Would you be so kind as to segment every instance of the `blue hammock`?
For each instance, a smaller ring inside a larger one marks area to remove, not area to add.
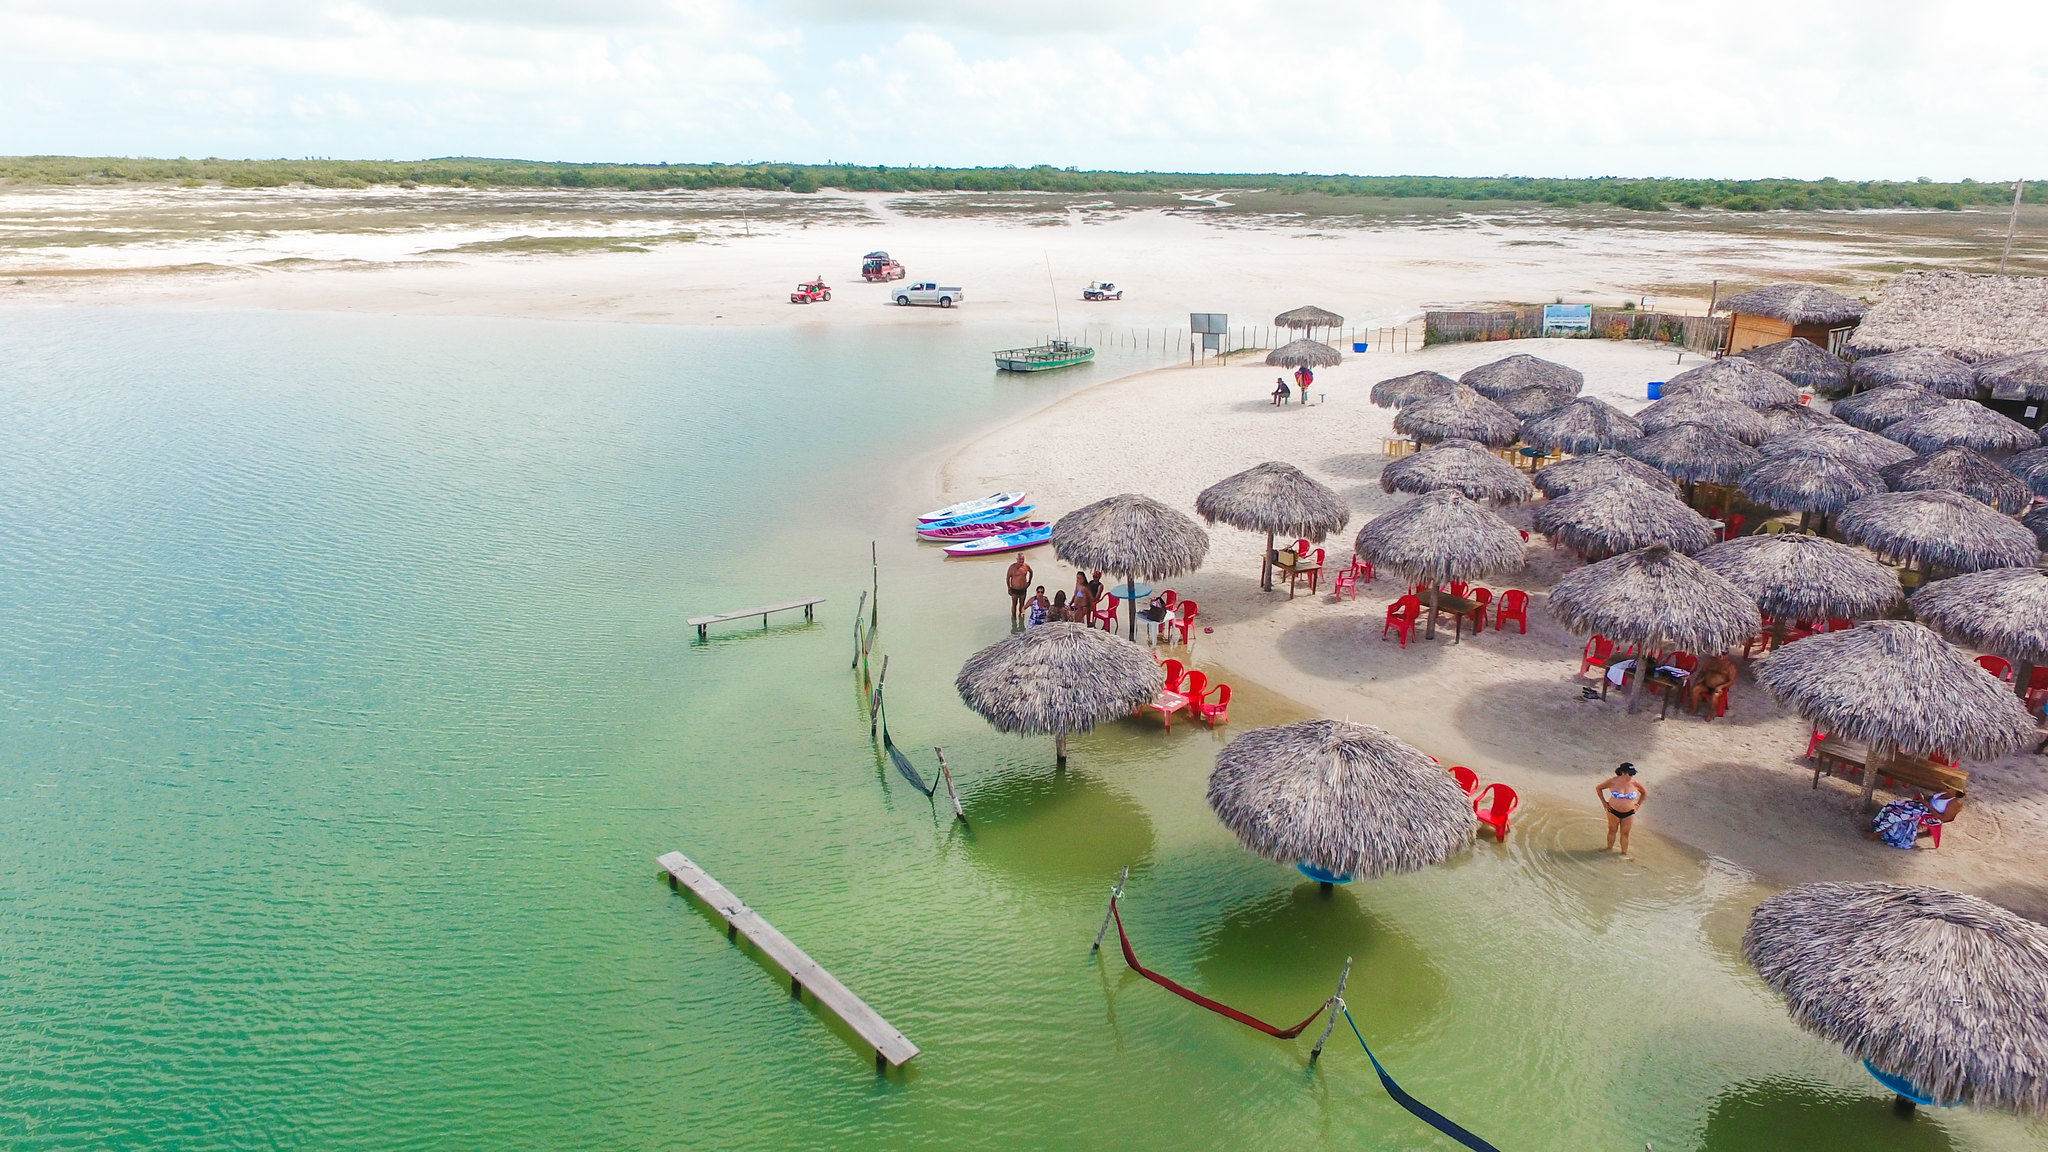
[[[1384,1088],[1393,1099],[1405,1109],[1434,1128],[1475,1152],[1500,1152],[1494,1146],[1418,1101],[1407,1093],[1391,1078],[1371,1051],[1346,1006],[1343,1010],[1345,1018],[1360,1041]]]

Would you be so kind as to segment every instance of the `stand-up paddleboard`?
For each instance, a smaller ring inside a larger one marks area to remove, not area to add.
[[[993,535],[998,535],[1050,526],[1046,521],[1008,520],[1004,521],[963,525],[944,528],[921,527],[918,533],[919,539],[949,543],[958,543],[981,539]]]
[[[1035,505],[1005,505],[989,511],[961,516],[943,520],[919,523],[918,528],[920,532],[931,530],[976,525],[984,525],[1024,519],[1030,513],[1035,510]]]
[[[1051,525],[1039,527],[993,536],[949,546],[944,551],[950,557],[967,557],[991,555],[1030,548],[1047,542],[1052,534]]]
[[[1002,507],[1020,504],[1027,495],[1024,491],[1009,493],[995,493],[980,499],[962,502],[920,515],[917,519],[922,523],[954,519],[965,516],[993,511]]]

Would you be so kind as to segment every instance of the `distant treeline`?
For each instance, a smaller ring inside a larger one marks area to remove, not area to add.
[[[1367,176],[1236,173],[1134,173],[1053,168],[901,168],[846,165],[576,164],[493,159],[447,158],[413,161],[151,159],[38,157],[0,157],[0,181],[46,184],[161,182],[234,187],[420,185],[528,188],[587,187],[629,190],[712,189],[893,191],[1175,192],[1196,189],[1257,188],[1328,196],[1539,202],[1555,205],[1602,204],[1646,212],[1710,207],[1738,211],[1892,208],[1956,209],[2009,202],[2010,183],[1899,181],[1704,180],[1692,179]],[[2032,203],[2048,202],[2048,190],[2030,183],[2025,198]]]

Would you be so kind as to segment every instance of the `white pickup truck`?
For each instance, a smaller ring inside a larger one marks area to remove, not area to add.
[[[900,306],[919,305],[934,305],[944,308],[950,308],[956,303],[964,302],[964,292],[960,287],[942,286],[934,282],[921,282],[898,287],[894,294],[895,303]]]

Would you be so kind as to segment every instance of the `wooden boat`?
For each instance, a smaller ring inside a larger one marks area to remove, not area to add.
[[[921,533],[928,530],[971,526],[984,526],[1023,519],[1035,509],[1035,505],[1008,505],[986,512],[919,524],[918,529]]]
[[[1050,524],[948,546],[944,551],[950,557],[970,557],[991,555],[1020,550],[1044,544],[1051,538],[1052,530]]]
[[[1044,345],[1000,351],[994,354],[998,370],[1016,372],[1036,372],[1066,367],[1087,362],[1094,358],[1095,348],[1057,339]]]
[[[1019,505],[1027,495],[1024,491],[1008,493],[995,493],[983,498],[957,503],[919,516],[918,520],[923,523],[952,519],[977,513],[988,512],[1009,505]]]
[[[918,533],[919,539],[951,543],[964,542],[1012,532],[1049,526],[1045,521],[1012,520],[977,523],[944,528],[921,527]]]

